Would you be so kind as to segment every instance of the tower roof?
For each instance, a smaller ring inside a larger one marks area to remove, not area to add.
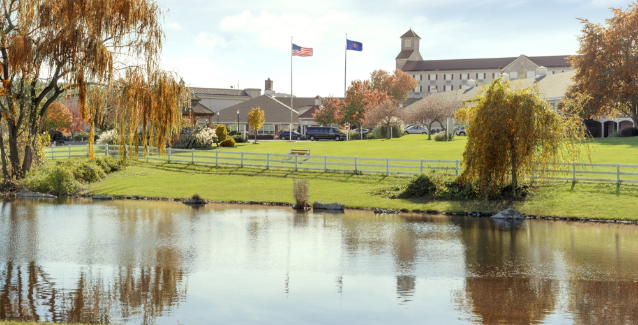
[[[410,30],[405,33],[401,36],[401,38],[414,37],[421,39],[414,31],[410,29]]]

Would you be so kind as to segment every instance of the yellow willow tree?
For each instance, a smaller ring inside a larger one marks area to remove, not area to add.
[[[0,93],[0,111],[8,130],[7,149],[4,144],[5,139],[0,136],[0,151],[5,179],[12,177],[22,178],[31,168],[37,137],[44,117],[49,107],[62,93],[79,90],[79,104],[83,119],[92,125],[96,116],[100,114],[99,107],[87,106],[87,98],[91,101],[90,92],[103,86],[117,93],[123,89],[118,79],[128,77],[133,69],[133,74],[144,74],[147,85],[160,84],[153,78],[157,73],[158,60],[164,36],[161,28],[162,12],[155,0],[57,0],[53,1],[37,0],[1,0],[2,4],[0,22],[0,59],[2,86]],[[18,136],[27,137],[25,148],[18,148]],[[141,108],[144,103],[137,102],[138,112],[153,108]],[[171,127],[171,120],[164,120]]]
[[[262,127],[265,122],[265,114],[263,110],[261,110],[259,106],[257,107],[253,107],[249,113],[247,119],[248,123],[255,132],[255,145],[257,142],[257,136],[258,130]]]
[[[518,191],[519,179],[529,176],[532,169],[542,177],[560,169],[560,163],[578,161],[581,154],[581,145],[586,141],[588,134],[582,120],[575,111],[576,107],[561,112],[554,110],[538,91],[537,87],[524,88],[518,83],[512,84],[500,77],[484,87],[474,99],[466,102],[469,106],[458,110],[456,116],[462,121],[470,125],[467,129],[468,139],[463,157],[464,170],[459,181],[476,183],[483,193],[495,193],[510,184],[514,194]]]

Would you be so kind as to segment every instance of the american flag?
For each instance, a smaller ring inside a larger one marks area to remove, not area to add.
[[[298,46],[294,44],[292,46],[292,55],[295,56],[308,57],[312,57],[313,55],[313,49],[311,48],[307,48]]]

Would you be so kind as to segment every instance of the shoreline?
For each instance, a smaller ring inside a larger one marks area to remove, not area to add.
[[[344,207],[348,210],[371,211],[376,215],[388,215],[410,214],[458,216],[480,218],[490,218],[497,213],[471,212],[452,212],[432,210],[406,209],[361,208],[359,207]],[[86,193],[72,196],[57,196],[67,198],[89,198],[96,202],[105,201],[113,201],[117,200],[124,201],[158,201],[182,203],[189,198],[148,197],[135,195],[115,196],[104,194],[90,194]],[[589,218],[567,217],[542,216],[523,214],[525,220],[567,221],[572,222],[612,223],[633,225],[638,225],[638,220],[627,220],[611,219]],[[231,201],[205,200],[206,203],[221,204],[250,205],[258,205],[272,207],[290,207],[292,210],[293,203],[283,202],[247,201]],[[15,193],[3,193],[3,197],[14,199],[18,198]],[[112,197],[109,199],[92,199],[96,195]],[[292,211],[306,212],[311,210],[294,210]],[[331,211],[335,212],[337,210],[318,210],[321,211]],[[514,219],[505,219],[509,221]],[[336,212],[337,214],[344,212]]]

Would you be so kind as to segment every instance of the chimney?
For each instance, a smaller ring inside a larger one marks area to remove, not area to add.
[[[265,89],[264,94],[273,97],[275,97],[275,93],[273,89],[273,81],[268,78],[265,82]]]
[[[471,88],[476,87],[476,80],[472,79],[469,79],[467,82],[467,88]]]
[[[547,68],[543,66],[540,66],[540,67],[536,69],[536,77],[538,78],[543,77],[547,75]]]
[[[321,106],[322,102],[322,98],[318,95],[314,98],[314,106]]]

